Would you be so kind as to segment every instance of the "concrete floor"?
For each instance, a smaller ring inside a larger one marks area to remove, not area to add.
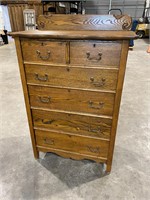
[[[1,113],[0,152],[0,200],[150,200],[150,108],[150,55],[146,53],[148,42],[147,40],[139,40],[135,42],[134,51],[130,51],[129,54],[124,87],[119,121],[112,170],[110,175],[102,177],[102,165],[89,161],[76,161],[62,158],[53,154],[41,154],[41,158],[38,162],[33,157],[25,108],[21,84],[14,43],[0,47],[0,86],[1,90],[0,107]]]

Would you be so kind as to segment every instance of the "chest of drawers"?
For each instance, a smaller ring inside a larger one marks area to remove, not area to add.
[[[39,158],[39,151],[46,152],[52,152],[67,158],[78,159],[88,159],[107,164],[106,172],[110,172],[111,168],[116,132],[123,82],[130,38],[135,38],[135,34],[129,31],[131,20],[128,16],[89,16],[54,15],[46,17],[42,16],[39,20],[39,28],[44,30],[11,33],[15,40],[26,106],[34,154],[35,158]]]

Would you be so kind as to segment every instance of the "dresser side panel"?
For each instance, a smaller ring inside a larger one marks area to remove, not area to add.
[[[111,135],[109,149],[108,154],[107,167],[106,171],[109,172],[111,171],[111,167],[112,163],[114,148],[115,144],[115,140],[117,128],[118,119],[119,115],[120,104],[121,100],[123,86],[125,73],[126,67],[127,58],[128,54],[129,42],[128,40],[123,40],[122,45],[121,55],[120,64],[119,72],[118,77],[117,87],[115,99],[114,106],[113,117],[112,124]]]
[[[28,120],[30,131],[31,138],[33,150],[35,158],[38,158],[39,156],[39,154],[36,148],[35,136],[34,133],[32,121],[32,117],[30,108],[29,97],[27,85],[26,78],[25,74],[23,61],[22,54],[20,39],[20,38],[16,37],[18,38],[15,38],[15,42],[17,54],[19,66],[21,79],[22,85],[24,96],[26,108]]]

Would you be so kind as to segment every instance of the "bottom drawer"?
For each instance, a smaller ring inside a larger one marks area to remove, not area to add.
[[[61,134],[53,132],[45,131],[35,130],[36,140],[37,146],[40,147],[47,147],[57,149],[59,149],[71,152],[75,152],[80,154],[91,155],[98,157],[102,157],[107,158],[109,143],[108,141],[97,139],[93,139],[86,137],[82,137],[73,135],[65,134]]]

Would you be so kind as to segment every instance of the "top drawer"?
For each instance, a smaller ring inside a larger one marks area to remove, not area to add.
[[[94,65],[99,66],[103,65],[104,66],[112,66],[117,67],[119,66],[121,49],[121,42],[119,41],[97,41],[84,41],[78,42],[80,41],[75,42],[75,41],[70,43],[70,64],[75,65],[83,65],[90,66]]]
[[[66,42],[45,41],[39,40],[22,40],[21,43],[22,47],[23,57],[24,61],[40,63],[52,63],[65,64],[66,62]]]

